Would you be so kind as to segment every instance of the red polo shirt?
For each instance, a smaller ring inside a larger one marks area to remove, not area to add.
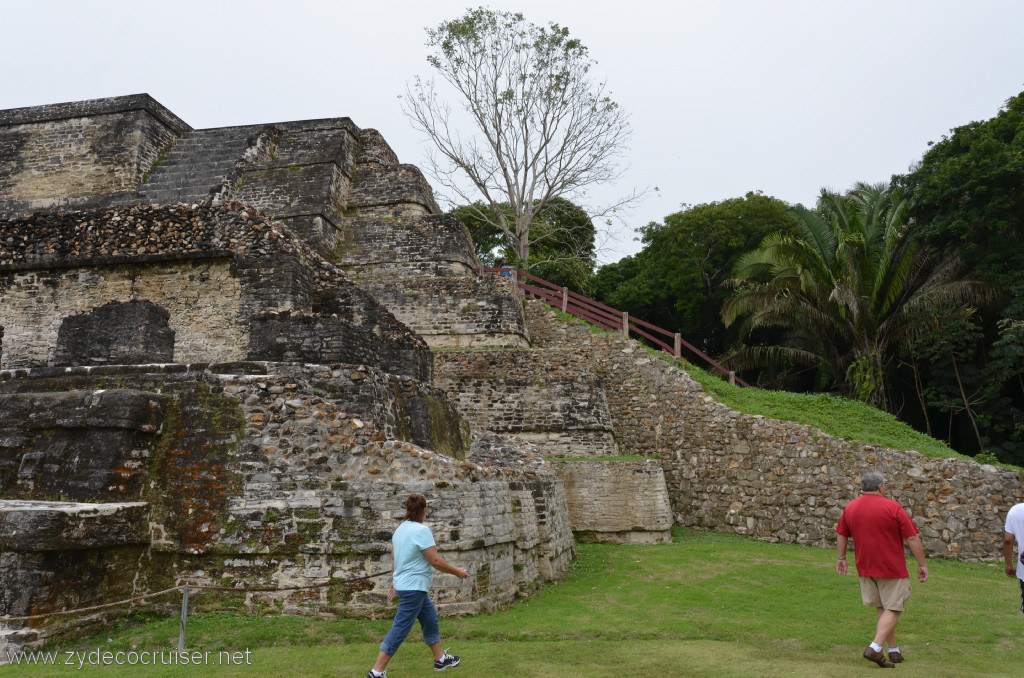
[[[880,495],[864,494],[851,502],[846,506],[836,529],[836,533],[853,539],[856,569],[859,576],[893,579],[909,577],[903,540],[920,532],[899,503]]]

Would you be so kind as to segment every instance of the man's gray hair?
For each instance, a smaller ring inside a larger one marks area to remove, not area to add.
[[[867,492],[877,491],[880,487],[886,483],[884,475],[880,472],[871,470],[863,474],[861,481],[862,483],[862,491]]]

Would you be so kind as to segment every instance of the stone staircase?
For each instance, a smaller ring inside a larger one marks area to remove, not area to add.
[[[139,188],[138,194],[141,199],[154,203],[169,204],[197,201],[209,198],[211,194],[220,192],[226,176],[252,145],[260,129],[259,125],[190,131],[178,140]]]

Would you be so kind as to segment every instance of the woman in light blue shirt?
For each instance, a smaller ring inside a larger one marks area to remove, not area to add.
[[[437,611],[429,597],[434,569],[466,579],[469,575],[465,569],[450,565],[439,555],[431,530],[422,524],[427,508],[425,496],[413,493],[406,500],[404,522],[397,528],[392,537],[394,566],[393,581],[388,593],[389,601],[397,595],[400,600],[392,626],[381,645],[377,661],[366,678],[380,678],[386,675],[386,666],[412,628],[414,621],[418,619],[422,629],[424,641],[434,656],[434,671],[441,671],[459,664],[461,657],[449,655],[441,650]]]

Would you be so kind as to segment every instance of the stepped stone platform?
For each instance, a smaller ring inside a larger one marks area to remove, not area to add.
[[[387,231],[379,222],[399,219],[437,225],[391,250],[408,263],[369,262],[423,274],[466,230],[441,215],[419,170],[399,163],[380,135],[342,118],[195,131],[146,95],[0,112],[0,510],[5,517],[1,558],[18,597],[0,597],[0,616],[46,613],[161,590],[185,581],[245,588],[337,583],[315,591],[272,591],[195,601],[198,609],[260,610],[321,616],[378,614],[386,606],[387,578],[351,588],[342,582],[390,569],[390,539],[409,491],[429,494],[432,524],[441,552],[473,573],[467,583],[440,576],[435,597],[443,614],[462,614],[494,609],[566,572],[575,554],[563,481],[548,463],[521,463],[536,458],[526,441],[471,434],[469,425],[444,392],[433,385],[433,355],[423,338],[335,265],[357,240],[345,220],[372,239]],[[106,615],[51,617],[5,625],[3,643],[27,648],[108,620]],[[475,263],[468,240],[455,245],[460,263],[434,268],[472,282]],[[519,314],[509,325],[523,335],[521,305],[505,304]],[[473,332],[492,320],[479,313]],[[60,526],[74,515],[78,531]]]
[[[777,542],[835,548],[835,528],[844,505],[860,494],[860,476],[868,469],[880,470],[891,480],[891,495],[909,511],[920,531],[927,556],[977,561],[1000,558],[1004,515],[1011,505],[1024,501],[1024,484],[1018,472],[962,459],[932,459],[912,450],[902,450],[834,438],[813,427],[739,412],[711,399],[684,369],[648,353],[640,343],[609,333],[594,334],[583,325],[558,319],[554,311],[537,301],[529,301],[525,310],[534,345],[541,348],[574,347],[580,359],[602,380],[620,452],[660,458],[676,524],[698,529],[712,529]]]
[[[206,130],[192,130],[183,135],[169,152],[159,158],[138,191],[139,198],[156,203],[182,203],[203,201],[222,191],[227,176],[250,148],[254,148],[260,128],[248,126]]]
[[[610,459],[620,454],[603,381],[594,375],[575,349],[559,348],[522,350],[442,351],[435,356],[435,383],[449,393],[475,430],[488,430],[514,435],[535,444],[539,452],[552,461],[565,484],[574,535],[580,540],[614,543],[664,543],[670,541],[673,516],[664,476],[659,461]]]

